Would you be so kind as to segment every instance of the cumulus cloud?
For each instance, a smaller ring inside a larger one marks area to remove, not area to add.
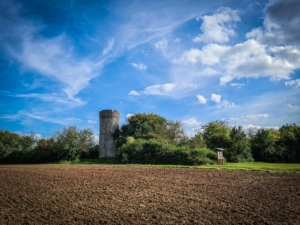
[[[141,94],[138,92],[134,90],[133,90],[131,91],[130,91],[128,95],[140,96]]]
[[[189,118],[191,119],[182,120],[182,124],[186,125],[184,126],[193,127],[198,126],[199,127],[201,123],[199,122],[194,118]]]
[[[228,100],[223,100],[223,102],[222,100],[220,104],[219,102],[219,107],[224,108],[231,108],[236,107],[236,104],[232,102],[226,101]]]
[[[95,144],[99,144],[99,136],[98,135],[94,135],[94,142]]]
[[[195,118],[191,118],[189,119],[182,120],[183,127],[185,128],[185,133],[186,131],[187,136],[192,137],[197,133],[199,132],[201,128],[200,129],[201,123],[196,120]]]
[[[147,66],[141,63],[136,64],[138,63],[132,63],[132,66],[140,70],[146,70],[147,68]]]
[[[290,86],[294,88],[299,88],[300,86],[300,79],[298,79],[294,80],[285,82],[286,87],[287,86]]]
[[[145,90],[141,93],[148,95],[168,95],[173,91],[176,86],[174,83],[165,83],[167,84],[159,85],[153,85],[145,88]]]
[[[207,101],[206,100],[202,95],[196,95],[199,103],[202,104],[206,104]]]
[[[194,38],[194,41],[202,41],[206,43],[202,48],[194,48],[185,51],[179,56],[173,58],[172,63],[190,67],[209,66],[210,69],[204,69],[198,74],[203,75],[220,74],[220,84],[224,85],[236,79],[247,78],[269,77],[272,80],[290,79],[294,71],[300,68],[300,33],[299,29],[300,25],[300,19],[299,14],[300,6],[299,1],[292,0],[288,1],[272,1],[267,6],[263,26],[254,29],[246,34],[246,41],[232,45],[225,45],[235,32],[231,24],[239,21],[238,12],[227,8],[222,8],[212,15],[207,15],[202,17],[202,22],[201,29],[204,33]],[[297,79],[296,82],[286,83],[287,86],[299,87]],[[283,5],[286,10],[280,10]]]
[[[135,114],[130,114],[129,112],[126,116],[127,119],[134,115]]]
[[[240,87],[244,85],[245,84],[239,83],[230,83],[230,86],[236,87]]]
[[[159,41],[154,44],[155,48],[164,52],[168,49],[168,41],[166,39],[162,39],[164,40]],[[177,42],[178,42],[181,40],[177,38],[177,39],[174,40]]]
[[[87,122],[90,124],[95,124],[99,121],[94,120],[90,120],[90,118]]]
[[[210,65],[208,66],[214,65],[220,62],[223,56],[227,53],[230,48],[230,47],[226,46],[222,46],[218,44],[211,44],[204,46],[201,50],[199,49],[192,49],[183,53],[179,58],[176,58],[172,60],[173,63],[178,64],[189,64],[187,63],[195,64],[200,62],[201,63],[205,65]]]
[[[201,17],[203,21],[201,26],[200,28],[203,33],[199,35],[192,40],[195,42],[210,42],[225,43],[229,41],[229,37],[234,35],[235,33],[233,29],[232,28],[232,24],[240,20],[239,15],[238,17],[238,12],[229,8],[222,7],[217,10],[213,15],[208,15]]]
[[[208,67],[207,67],[199,73],[201,74],[199,75],[211,76],[219,74],[220,73],[212,68]]]
[[[213,94],[211,94],[211,100],[217,103],[220,103],[221,101],[221,95]]]
[[[300,9],[300,2],[297,0],[280,0],[276,1],[272,1],[267,5],[266,9],[267,19],[268,19],[265,23],[269,22],[272,23],[272,26],[268,26],[268,24],[265,24],[267,35],[266,33],[265,38],[274,38],[278,44],[285,44],[289,43],[290,44],[299,46],[300,34],[300,29],[299,31],[300,23],[299,13]]]

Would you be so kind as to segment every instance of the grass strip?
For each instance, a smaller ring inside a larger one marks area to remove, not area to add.
[[[187,168],[208,169],[225,170],[229,170],[252,171],[259,171],[280,172],[300,172],[300,164],[286,163],[276,163],[256,162],[234,163],[227,163],[224,165],[201,165],[197,166],[181,165],[164,165],[142,164],[121,164],[115,159],[82,159],[78,162],[71,163],[69,164],[84,165],[113,165],[136,166],[141,166],[165,168]]]

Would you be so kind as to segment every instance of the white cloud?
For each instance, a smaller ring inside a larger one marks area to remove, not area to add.
[[[42,137],[42,135],[37,133],[38,134],[34,134],[34,138],[37,140],[41,139]]]
[[[164,40],[159,41],[154,44],[155,48],[164,52],[168,50],[168,41],[166,39],[162,39]],[[174,40],[179,40],[179,41],[181,40],[177,38],[177,39]]]
[[[236,22],[240,20],[239,15],[238,17],[238,12],[229,8],[226,8],[222,7],[217,10],[215,14],[211,15],[207,15],[202,17],[203,22],[200,28],[202,31],[204,33],[199,35],[192,40],[195,42],[210,42],[225,43],[229,41],[229,37],[234,36],[235,33],[232,27],[233,22]]]
[[[108,43],[107,47],[104,49],[102,54],[105,55],[112,50],[113,46],[115,41],[113,37]]]
[[[51,39],[45,39],[41,38],[37,41],[30,36],[26,36],[22,37],[22,49],[20,53],[12,52],[10,53],[21,62],[26,68],[34,70],[40,74],[60,82],[64,86],[63,90],[70,99],[74,99],[76,94],[88,85],[91,79],[98,75],[96,71],[100,70],[101,66],[91,60],[85,59],[78,59],[72,55],[72,50],[73,46],[70,46],[68,39],[63,35],[61,35]]]
[[[219,63],[221,60],[230,49],[231,48],[227,46],[223,46],[216,44],[210,44],[203,47],[202,50],[196,49],[192,49],[183,53],[178,59],[176,58],[172,60],[173,63],[178,64],[185,64],[190,63],[195,64],[199,62],[200,62],[205,65],[213,65]]]
[[[95,124],[99,121],[94,120],[90,120],[90,118],[87,122],[90,124]]]
[[[246,115],[239,118],[230,118],[230,120],[235,121],[245,121],[252,120],[265,119],[269,117],[269,114],[248,114],[250,115]]]
[[[213,94],[211,94],[211,100],[217,103],[220,103],[221,101],[221,95]]]
[[[235,103],[227,101],[228,100],[223,100],[223,102],[222,100],[220,104],[219,102],[219,107],[224,108],[231,108],[236,107]]]
[[[133,90],[131,91],[130,91],[128,95],[140,96],[141,94],[138,92],[134,90]]]
[[[94,135],[94,142],[95,144],[99,144],[99,136],[98,135]]]
[[[130,114],[129,112],[126,116],[127,119],[134,115],[135,114]]]
[[[300,79],[298,79],[294,80],[285,82],[286,87],[287,86],[290,86],[294,88],[300,88]]]
[[[202,95],[196,95],[199,103],[202,104],[206,104],[207,101],[206,100]]]
[[[186,133],[188,137],[192,137],[199,132],[200,132],[201,126],[200,128],[201,124],[202,123],[198,122],[195,118],[189,118],[191,119],[182,120],[182,123],[185,130],[185,134]]]
[[[267,118],[270,116],[267,114],[254,114],[256,115],[250,114],[252,115],[248,115],[244,117],[248,119],[252,119],[256,120],[260,118]]]
[[[239,83],[230,83],[230,86],[236,87],[240,87],[244,85],[245,84]]]
[[[211,76],[219,74],[219,72],[209,67],[206,67],[205,69],[200,72],[200,76],[201,75]]]
[[[19,94],[12,96],[14,97],[27,98],[31,98],[38,99],[44,101],[55,103],[62,104],[65,106],[72,107],[77,107],[82,106],[86,104],[87,103],[77,98],[74,98],[70,99],[65,96],[54,93],[50,94],[42,94],[36,93],[32,93],[30,94]]]
[[[140,70],[146,70],[147,68],[147,66],[141,63],[137,64],[136,63],[132,63],[132,66]]]
[[[250,129],[257,130],[262,128],[262,127],[258,125],[248,124],[246,125],[242,125],[244,130],[248,129],[252,128]]]
[[[176,86],[174,83],[165,83],[167,84],[159,85],[153,85],[145,88],[145,90],[141,93],[148,95],[168,95],[173,91]]]
[[[198,122],[195,118],[189,118],[191,119],[182,120],[182,124],[186,125],[184,126],[193,127],[200,127],[200,124],[202,123]]]
[[[45,122],[58,124],[65,125],[72,125],[72,124],[81,122],[82,120],[78,118],[73,117],[59,118],[50,116],[48,112],[34,112],[20,111],[17,113],[21,116],[19,117],[22,118],[26,117],[38,120]]]
[[[300,109],[300,107],[298,105],[294,105],[288,104],[285,106],[291,109]]]

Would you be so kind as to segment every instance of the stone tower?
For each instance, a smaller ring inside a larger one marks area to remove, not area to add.
[[[110,110],[101,110],[99,114],[100,123],[99,144],[99,158],[106,158],[115,157],[116,153],[116,143],[114,140],[113,135],[116,129],[119,128],[119,121],[120,116],[119,111],[115,110],[114,111]]]

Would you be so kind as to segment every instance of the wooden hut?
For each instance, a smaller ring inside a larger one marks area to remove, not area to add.
[[[224,159],[223,155],[224,149],[222,148],[215,148],[214,151],[216,151],[217,155],[217,164],[220,165],[224,165]]]

